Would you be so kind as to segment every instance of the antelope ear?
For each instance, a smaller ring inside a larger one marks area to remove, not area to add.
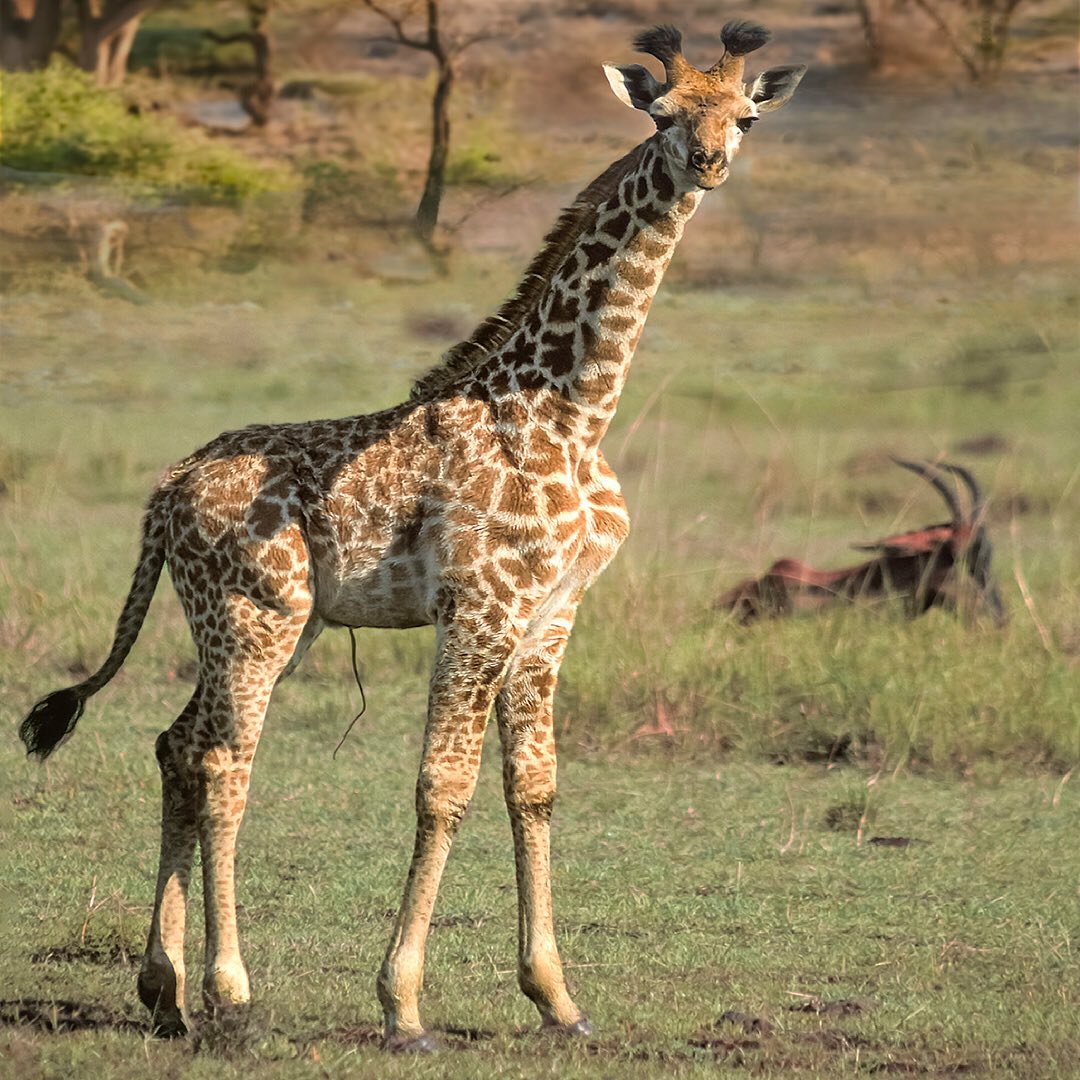
[[[622,66],[604,64],[604,72],[615,95],[627,106],[646,111],[656,98],[663,94],[663,87],[644,66],[635,64]]]
[[[759,113],[769,112],[779,108],[790,99],[808,69],[805,65],[776,67],[760,74],[746,90],[747,96],[758,105]]]

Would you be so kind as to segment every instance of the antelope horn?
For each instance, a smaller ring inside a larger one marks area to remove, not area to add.
[[[968,489],[972,501],[972,505],[970,517],[971,521],[976,521],[983,513],[985,509],[985,503],[983,494],[977,482],[971,473],[964,467],[943,462],[940,467],[959,477]]]
[[[955,494],[936,472],[937,466],[931,463],[914,462],[892,457],[894,463],[920,476],[933,486],[941,495],[949,509],[953,519],[953,524],[958,524],[965,520]]]
[[[771,32],[762,26],[741,20],[732,20],[724,25],[720,33],[721,41],[725,47],[725,54],[707,73],[724,82],[741,82],[745,64],[743,56],[764,46],[771,38]]]
[[[682,52],[682,33],[673,25],[659,25],[639,34],[633,41],[633,47],[638,51],[654,57],[664,65],[668,89],[676,84],[691,67]]]

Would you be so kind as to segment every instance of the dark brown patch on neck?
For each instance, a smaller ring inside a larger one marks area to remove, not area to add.
[[[662,154],[658,154],[653,165],[651,180],[656,195],[662,202],[667,203],[674,199],[675,191],[674,181],[669,174]]]
[[[632,216],[628,210],[624,210],[604,223],[601,228],[601,232],[610,236],[617,242],[622,240],[630,226],[632,222]]]
[[[597,268],[614,256],[616,248],[599,241],[583,244],[581,248],[586,260],[584,270],[588,271]]]

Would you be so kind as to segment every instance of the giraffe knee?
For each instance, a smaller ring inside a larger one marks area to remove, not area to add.
[[[423,824],[437,825],[452,834],[457,830],[468,808],[476,783],[475,775],[455,775],[452,771],[431,769],[424,767],[421,771],[417,787],[416,800],[417,819]]]
[[[192,767],[185,749],[185,742],[178,737],[174,727],[159,734],[155,743],[155,753],[162,781],[163,791],[171,797],[177,797],[186,802],[193,798],[197,789],[198,781],[198,774]]]
[[[553,777],[541,779],[537,778],[507,783],[505,793],[508,810],[515,816],[531,817],[546,820],[551,818],[556,797],[556,785]]]
[[[503,783],[506,803],[510,813],[547,819],[551,817],[557,791],[556,768],[553,748],[544,740],[525,746],[508,747],[504,754]]]

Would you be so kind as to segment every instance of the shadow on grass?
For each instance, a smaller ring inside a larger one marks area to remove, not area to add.
[[[705,1055],[728,1065],[813,1069],[832,1058],[859,1050],[871,1052],[872,1058],[861,1066],[868,1073],[911,1073],[960,1074],[978,1070],[967,1061],[920,1060],[917,1055],[894,1058],[888,1047],[835,1027],[779,1032],[771,1020],[730,1010],[688,1038],[682,1047],[650,1044],[642,1033],[626,1033],[566,1046],[590,1058],[630,1061],[651,1061],[672,1064],[700,1062]],[[381,1028],[376,1024],[358,1023],[292,1035],[274,1026],[260,1010],[232,1009],[214,1013],[197,1013],[190,1043],[191,1053],[230,1058],[239,1054],[277,1058],[284,1047],[286,1056],[318,1060],[318,1045],[329,1042],[356,1048],[380,1049],[383,1044]],[[50,1035],[106,1030],[149,1036],[151,1024],[93,1003],[23,998],[0,1001],[0,1026],[31,1027]],[[497,1037],[495,1032],[479,1029],[447,1026],[431,1030],[442,1053],[475,1050]],[[861,1014],[871,1003],[811,1000],[791,1006],[786,1011],[844,1018]],[[520,1031],[515,1036],[536,1035],[535,1030]]]
[[[0,1025],[10,1025],[31,1026],[48,1033],[65,1033],[108,1029],[136,1033],[143,1035],[149,1033],[149,1023],[136,1020],[97,1004],[60,1000],[23,998],[0,1001]]]
[[[332,1042],[352,1047],[382,1048],[382,1028],[375,1024],[360,1023],[311,1032],[290,1034],[274,1026],[259,1010],[231,1009],[213,1013],[200,1012],[193,1016],[194,1026],[190,1043],[193,1052],[222,1057],[257,1049],[269,1039],[285,1039],[301,1056],[317,1043]],[[0,1026],[34,1028],[47,1034],[63,1034],[107,1030],[149,1036],[151,1032],[150,1020],[136,1019],[98,1004],[55,999],[18,998],[0,1001]],[[433,1028],[440,1049],[448,1051],[468,1050],[495,1038],[495,1032],[465,1027]]]

